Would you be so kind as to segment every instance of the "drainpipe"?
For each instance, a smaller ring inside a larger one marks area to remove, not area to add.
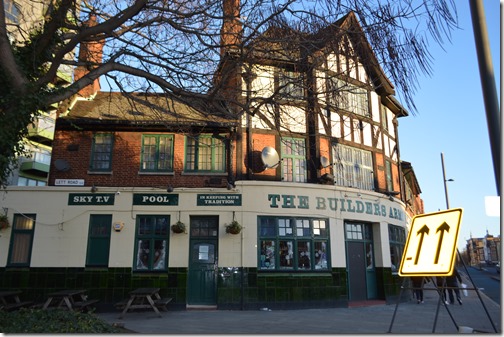
[[[241,239],[241,270],[241,286],[240,307],[243,312],[244,308],[244,274],[245,270],[244,263],[244,229],[243,227],[240,233]]]

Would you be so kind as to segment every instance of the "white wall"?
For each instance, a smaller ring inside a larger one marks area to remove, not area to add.
[[[89,187],[10,187],[0,193],[0,200],[12,223],[14,213],[36,214],[36,220],[31,263],[31,267],[85,267],[89,219],[90,214],[112,214],[112,222],[124,222],[124,228],[119,232],[111,231],[109,267],[132,267],[133,261],[135,234],[135,219],[138,214],[168,214],[173,225],[179,219],[189,227],[189,215],[219,215],[219,267],[235,266],[257,267],[257,216],[285,216],[322,217],[329,219],[332,267],[344,267],[346,263],[343,224],[344,220],[353,220],[371,222],[379,225],[375,238],[375,244],[380,245],[384,256],[376,259],[386,265],[390,263],[389,251],[386,247],[388,243],[388,223],[405,227],[409,220],[401,202],[391,201],[384,195],[373,192],[327,185],[250,181],[237,181],[235,190],[230,191],[224,188],[176,189],[172,194],[179,194],[179,204],[170,206],[143,206],[133,205],[133,193],[164,193],[158,189],[142,188],[99,188],[99,193],[121,193],[115,196],[114,205],[86,206],[68,205],[69,193],[91,193]],[[189,246],[189,234],[175,234],[170,231],[169,267],[184,267],[188,266]],[[241,194],[242,206],[198,206],[196,200],[199,193]],[[0,231],[0,266],[6,266],[12,228]],[[233,220],[233,211],[235,217],[244,227],[240,234],[234,235],[225,233],[225,225]],[[285,207],[283,196],[292,196],[293,207]],[[337,200],[335,209],[330,207],[330,198]],[[271,196],[281,196],[275,205]],[[400,218],[389,217],[395,212],[401,214]],[[305,203],[299,203],[302,197]]]

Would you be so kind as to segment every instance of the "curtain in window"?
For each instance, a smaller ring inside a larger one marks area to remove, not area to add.
[[[14,239],[12,243],[11,259],[9,263],[16,264],[24,264],[29,263],[29,256],[31,240],[31,234],[15,233]]]

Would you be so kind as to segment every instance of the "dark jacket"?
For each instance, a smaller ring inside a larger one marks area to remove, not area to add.
[[[455,268],[451,276],[446,277],[446,282],[448,287],[459,287],[459,283],[462,283],[462,281],[461,277],[456,269]]]

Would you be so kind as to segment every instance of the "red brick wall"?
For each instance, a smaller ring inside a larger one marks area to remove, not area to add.
[[[378,184],[377,189],[380,190],[385,190],[387,189],[386,178],[386,173],[385,166],[384,157],[382,153],[375,153],[375,162],[376,168],[374,174],[375,172],[375,178]]]
[[[252,137],[252,162],[250,166],[253,172],[254,177],[276,177],[278,168],[272,169],[264,169],[264,164],[261,158],[261,153],[264,148],[268,146],[275,148],[280,156],[280,150],[277,144],[277,138],[275,134],[258,132],[260,133],[254,133]],[[243,145],[243,153],[246,153],[246,141]],[[244,158],[245,162],[244,169],[246,170],[247,165],[246,158]]]
[[[115,132],[112,159],[112,174],[88,174],[91,155],[93,133],[89,131],[77,132],[57,131],[53,144],[53,154],[49,180],[49,185],[54,185],[55,179],[85,179],[85,186],[147,186],[165,188],[169,185],[176,187],[201,187],[206,185],[206,181],[211,177],[222,177],[222,187],[226,186],[227,178],[226,174],[216,174],[186,175],[182,174],[184,168],[185,140],[183,135],[175,135],[174,142],[174,175],[139,174],[140,166],[141,138],[144,133],[138,132]],[[56,159],[65,159],[71,168],[67,171],[58,171],[53,164]],[[236,150],[232,157],[236,160]]]

